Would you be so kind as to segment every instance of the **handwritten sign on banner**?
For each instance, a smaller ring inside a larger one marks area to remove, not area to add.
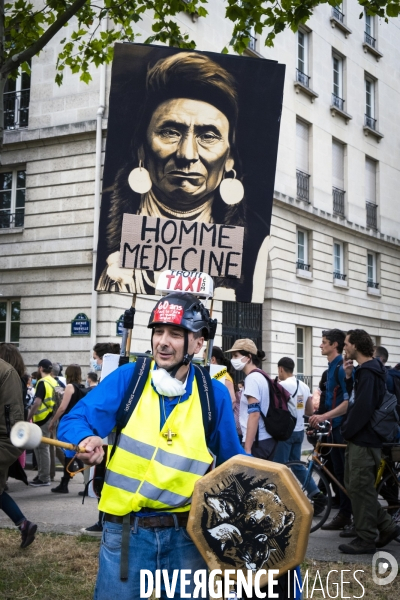
[[[201,271],[215,277],[232,278],[240,278],[242,265],[244,228],[239,226],[223,225],[184,220],[166,219],[128,214],[124,214],[122,229],[120,255],[120,267],[130,269],[140,269],[154,271],[172,270],[185,271]]]

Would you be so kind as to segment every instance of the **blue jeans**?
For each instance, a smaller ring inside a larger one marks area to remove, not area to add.
[[[105,521],[103,525],[103,534],[99,558],[99,568],[94,596],[94,600],[109,600],[113,598],[120,600],[138,600],[146,597],[140,595],[140,570],[145,569],[152,572],[155,580],[155,569],[167,570],[171,584],[173,570],[190,569],[192,574],[199,569],[207,569],[206,564],[185,529],[178,526],[170,527],[143,528],[137,526],[137,521],[131,528],[129,547],[129,573],[127,581],[121,581],[120,576],[121,543],[122,535],[122,524]],[[193,578],[187,575],[185,579],[190,581],[190,585],[186,585],[185,592],[192,594],[195,588]],[[180,578],[178,577],[174,598],[180,600]],[[167,599],[163,578],[161,576],[161,596],[163,600]]]
[[[10,496],[4,491],[0,496],[0,507],[5,513],[14,523],[17,526],[21,525],[25,519],[23,514],[18,506],[11,496]]]
[[[274,462],[282,464],[286,464],[291,461],[301,461],[301,450],[304,437],[304,431],[294,431],[289,439],[285,441],[279,441],[274,456]],[[292,471],[303,486],[306,480],[307,472],[305,468],[300,466],[291,467]],[[307,493],[310,498],[320,491],[312,478],[310,478],[307,484],[306,489]]]

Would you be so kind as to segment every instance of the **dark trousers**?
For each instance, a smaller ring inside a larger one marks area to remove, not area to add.
[[[370,542],[375,542],[378,531],[380,532],[393,529],[394,525],[390,515],[381,506],[378,500],[378,495],[375,486],[375,481],[381,458],[381,450],[376,448],[369,448],[358,446],[349,441],[346,451],[346,463],[345,476],[346,488],[349,492],[353,509],[355,527],[358,536],[364,540]]]
[[[345,448],[332,448],[331,457],[335,476],[341,485],[346,487],[344,482],[345,464]],[[349,518],[352,514],[351,499],[343,492],[339,489],[340,505],[340,513]],[[337,427],[332,430],[329,442],[339,444],[345,443],[340,431],[340,427]]]
[[[272,461],[274,457],[275,451],[277,446],[277,442],[274,438],[270,438],[263,440],[255,441],[252,446],[251,451],[252,456],[266,460]]]
[[[0,495],[0,507],[5,513],[14,523],[17,526],[21,525],[24,522],[25,518],[23,514],[18,506],[11,496],[4,491]]]

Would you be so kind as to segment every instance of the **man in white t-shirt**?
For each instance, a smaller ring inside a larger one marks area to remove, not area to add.
[[[286,464],[291,461],[301,461],[301,453],[304,436],[304,422],[303,415],[310,416],[314,413],[313,402],[313,398],[309,388],[305,383],[297,379],[293,374],[295,363],[290,357],[282,357],[278,363],[278,378],[281,385],[289,392],[290,396],[288,407],[292,415],[296,417],[297,421],[293,432],[290,438],[285,441],[279,441],[274,456],[274,461],[282,464]],[[307,487],[307,492],[309,497],[314,502],[314,514],[326,504],[326,499],[311,477]],[[306,469],[300,466],[292,469],[298,479],[304,484],[307,473]]]

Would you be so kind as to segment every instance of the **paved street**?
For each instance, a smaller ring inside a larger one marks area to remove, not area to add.
[[[97,500],[92,498],[86,498],[83,506],[82,499],[77,493],[83,489],[83,474],[78,474],[69,484],[70,491],[68,495],[50,493],[50,487],[33,488],[27,487],[22,483],[12,479],[8,482],[9,492],[16,501],[27,518],[36,522],[39,526],[39,531],[72,534],[78,534],[82,527],[93,525],[97,519]],[[344,555],[338,551],[337,546],[343,541],[339,536],[339,532],[325,532],[320,530],[310,535],[307,557],[312,559],[329,561],[358,562],[371,563],[371,556],[354,556]],[[400,564],[400,543],[393,542],[384,549],[393,554]],[[0,527],[11,527],[12,523],[4,513],[0,511]],[[32,479],[36,472],[27,470],[28,478]],[[51,485],[55,486],[60,479],[61,473],[57,471],[56,482]]]

